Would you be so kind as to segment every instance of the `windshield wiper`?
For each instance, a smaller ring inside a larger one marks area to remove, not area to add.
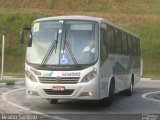
[[[67,48],[71,56],[74,63],[77,64],[78,64],[78,63],[74,55],[70,46],[66,40],[65,44],[67,45]]]
[[[50,47],[44,57],[42,61],[41,66],[45,66],[45,65],[48,61],[54,50],[55,50],[55,54],[56,52],[58,41],[58,33],[57,31],[57,36],[56,40],[53,41]]]
[[[78,63],[76,59],[70,46],[68,43],[67,39],[66,41],[66,36],[67,32],[66,32],[64,40],[63,52],[64,54],[65,46],[67,46],[67,48],[70,54],[72,59],[75,64],[79,64]]]

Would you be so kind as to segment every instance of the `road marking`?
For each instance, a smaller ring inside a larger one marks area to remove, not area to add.
[[[19,108],[28,112],[41,115],[48,118],[59,120],[66,120],[68,119],[64,118],[57,116],[53,116],[40,112],[33,110],[32,110],[29,108],[21,106],[11,101],[7,98],[8,95],[18,91],[25,90],[25,88],[19,88],[21,89],[17,89],[7,92],[3,93],[1,97],[2,97],[2,100],[15,107]],[[160,93],[160,91],[154,91],[156,92],[152,92],[146,93],[141,95],[142,98],[152,101],[160,102],[160,100],[158,100],[151,98],[146,97],[151,94]],[[86,112],[88,113],[84,112],[75,112],[77,113],[71,112],[55,112],[51,114],[60,114],[58,115],[65,114],[95,114],[97,113],[95,112]],[[99,111],[97,114],[102,114],[104,113],[99,113]]]
[[[68,119],[57,116],[53,116],[40,112],[32,110],[29,108],[24,107],[12,102],[13,101],[9,101],[7,97],[9,94],[19,91],[23,90],[26,88],[21,88],[19,89],[11,90],[11,91],[3,93],[2,96],[3,101],[4,101],[13,106],[21,109],[31,113],[42,115],[42,116],[56,120],[68,120]]]
[[[148,98],[147,96],[151,94],[153,94],[160,93],[160,91],[156,91],[154,92],[150,92],[143,94],[142,93],[142,98],[152,101],[160,102],[160,100],[159,100],[152,98]]]

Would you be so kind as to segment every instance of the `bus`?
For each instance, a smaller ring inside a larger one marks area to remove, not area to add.
[[[124,91],[125,95],[131,96],[133,92],[133,88],[136,83],[140,80],[141,65],[140,50],[140,41],[138,37],[134,34],[102,18],[89,16],[57,16],[53,17],[42,18],[38,19],[33,22],[31,28],[21,28],[20,35],[20,40],[23,44],[25,36],[24,31],[28,31],[29,36],[28,39],[28,44],[26,52],[25,69],[25,76],[26,90],[27,98],[41,98],[49,100],[50,104],[55,104],[61,99],[86,100],[95,100],[99,102],[104,105],[111,105],[115,94]]]

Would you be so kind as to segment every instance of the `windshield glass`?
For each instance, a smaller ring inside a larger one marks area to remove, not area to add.
[[[61,20],[57,21],[46,21],[36,22],[33,24],[32,31],[32,46],[27,48],[27,54],[26,58],[27,62],[31,63],[32,64],[38,64],[40,65],[45,59],[45,65],[64,65],[85,64],[91,64],[95,62],[96,62],[98,54],[98,25],[96,22],[86,21],[78,21]],[[49,56],[48,54],[49,51]]]

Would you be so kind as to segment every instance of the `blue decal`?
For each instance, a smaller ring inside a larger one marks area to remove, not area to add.
[[[46,72],[48,73],[44,73],[43,76],[44,77],[52,77],[54,73],[55,72]]]
[[[61,64],[70,64],[71,63],[71,59],[69,55],[67,54],[61,54],[60,61]]]
[[[53,73],[54,72],[51,72],[47,75],[50,77],[52,77]]]

